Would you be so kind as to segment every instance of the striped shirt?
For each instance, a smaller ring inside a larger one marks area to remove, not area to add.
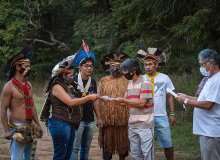
[[[153,128],[154,126],[154,107],[152,89],[152,85],[150,81],[146,78],[144,76],[140,75],[136,82],[133,83],[132,79],[130,82],[129,82],[127,90],[125,94],[125,98],[131,100],[137,100],[144,99],[148,99],[146,104],[144,108],[139,108],[134,106],[130,106],[130,117],[128,122],[129,128],[133,128],[144,129]]]

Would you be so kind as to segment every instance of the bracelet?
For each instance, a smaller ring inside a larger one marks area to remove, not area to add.
[[[175,114],[174,113],[170,113],[170,115],[175,116]]]

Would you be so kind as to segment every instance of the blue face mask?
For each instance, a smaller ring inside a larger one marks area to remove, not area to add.
[[[73,78],[67,77],[65,79],[68,85],[69,85],[73,82]]]

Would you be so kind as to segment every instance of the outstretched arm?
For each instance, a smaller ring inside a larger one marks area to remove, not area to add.
[[[53,86],[52,90],[52,94],[62,101],[64,103],[68,105],[69,106],[77,106],[81,104],[85,103],[90,100],[93,101],[95,101],[98,97],[98,95],[96,94],[92,94],[85,97],[80,98],[76,98],[72,99],[71,98],[65,91],[61,85],[57,84]]]
[[[188,100],[193,100],[197,101],[198,97],[195,97],[191,96],[181,93],[177,93],[178,96],[184,97],[190,99]]]
[[[215,102],[207,101],[201,101],[193,100],[189,99],[187,103],[187,105],[189,105],[197,108],[204,109],[205,109],[209,110],[210,109],[214,106]],[[185,99],[187,98],[182,96],[177,96],[176,99],[180,102],[178,103],[183,104]]]
[[[144,108],[146,105],[148,99],[133,100],[131,100],[123,98],[117,98],[114,100],[111,101],[118,103],[116,104],[124,106],[127,105],[132,106],[140,108]]]

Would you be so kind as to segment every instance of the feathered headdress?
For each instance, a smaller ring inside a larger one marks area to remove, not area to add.
[[[111,64],[111,63],[116,62],[121,63],[127,59],[128,59],[131,57],[123,52],[122,51],[122,47],[124,44],[123,42],[116,51],[110,54],[103,57],[101,61],[101,65],[103,70],[105,71],[109,69]]]
[[[73,54],[75,55],[68,56],[68,57],[64,59],[60,62],[53,68],[51,78],[52,78],[58,75],[62,72],[66,72],[66,69],[70,67],[72,64],[72,62],[78,53]]]
[[[89,48],[87,44],[86,45],[83,39],[82,40],[82,45],[81,49],[77,55],[76,56],[72,63],[73,66],[77,66],[78,67],[81,61],[88,57],[92,57],[94,61],[95,64],[95,54],[94,56],[93,52],[89,51]]]
[[[51,77],[51,81],[50,81],[48,86],[47,89],[45,96],[45,100],[43,106],[39,115],[39,119],[44,122],[48,122],[49,117],[50,113],[50,108],[51,102],[49,98],[49,93],[52,83],[57,80],[58,77],[55,77],[62,73],[70,73],[70,70],[73,70],[69,68],[72,64],[72,62],[78,53],[78,52],[73,55],[69,56],[68,57],[64,59],[55,66],[52,71]],[[47,134],[47,129],[46,131],[46,136]]]
[[[10,73],[9,74],[7,81],[8,81],[15,76],[15,71],[13,69],[16,64],[21,64],[23,62],[28,61],[32,58],[34,53],[33,52],[33,47],[34,39],[30,44],[25,47],[18,53],[12,57],[8,60],[4,69],[4,74]]]
[[[164,51],[160,50],[162,49],[154,48],[147,48],[147,45],[146,47],[135,37],[136,41],[137,39],[138,45],[140,48],[140,49],[137,53],[138,59],[143,63],[147,61],[152,61],[158,64],[158,66],[164,66],[166,62],[166,57]]]

